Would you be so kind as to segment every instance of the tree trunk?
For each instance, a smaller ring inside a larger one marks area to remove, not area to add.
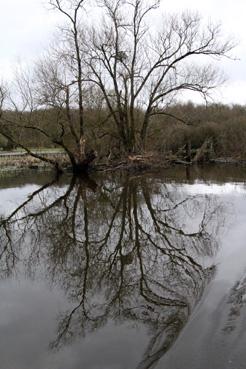
[[[191,142],[189,139],[186,145],[186,160],[187,162],[191,162]]]
[[[73,173],[77,175],[83,173],[87,172],[89,169],[90,164],[95,160],[96,156],[96,154],[94,150],[86,150],[86,141],[83,135],[80,139],[79,144],[78,151],[75,156],[76,160],[72,162],[72,165]]]
[[[208,140],[207,138],[199,149],[198,149],[196,154],[194,158],[193,157],[193,162],[198,162],[205,161],[206,156],[208,148],[210,144],[211,141],[208,137]]]

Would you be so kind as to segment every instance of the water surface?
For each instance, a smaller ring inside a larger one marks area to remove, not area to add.
[[[0,346],[1,368],[8,369],[128,369],[163,368],[170,369],[245,368],[245,345],[246,266],[245,227],[246,201],[245,170],[238,167],[213,167],[195,168],[188,171],[181,167],[155,174],[137,175],[121,174],[95,175],[90,178],[77,179],[64,177],[57,181],[50,176],[41,175],[37,177],[30,175],[0,179]]]

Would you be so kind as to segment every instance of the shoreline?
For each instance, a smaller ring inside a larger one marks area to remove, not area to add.
[[[200,162],[187,162],[173,157],[161,156],[147,154],[145,155],[139,155],[129,156],[128,158],[107,162],[102,162],[94,163],[89,170],[89,172],[111,172],[124,170],[125,171],[135,172],[156,171],[177,166],[185,166],[192,167],[198,165],[208,164],[217,165],[225,165],[246,166],[246,159],[237,159],[229,157],[220,157]],[[5,155],[0,156],[0,175],[5,175],[8,173],[14,173],[28,170],[42,172],[40,171],[47,172],[54,171],[54,168],[49,164],[33,157],[29,155],[23,155],[23,153],[8,153]],[[56,160],[57,160],[65,173],[70,173],[73,171],[66,154],[60,153],[50,153],[46,156]]]

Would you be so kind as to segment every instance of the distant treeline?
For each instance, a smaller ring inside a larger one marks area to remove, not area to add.
[[[170,153],[174,154],[189,142],[191,143],[191,148],[196,149],[200,147],[206,139],[210,139],[213,143],[214,152],[216,156],[240,158],[246,158],[246,106],[241,106],[237,105],[231,106],[216,104],[205,106],[189,103],[185,104],[177,104],[166,110],[165,114],[156,115],[153,119],[150,128],[147,141],[146,150],[165,154]],[[55,109],[43,110],[30,113],[24,113],[21,118],[13,112],[8,113],[11,120],[19,121],[17,127],[11,126],[12,133],[16,138],[16,142],[23,142],[27,147],[36,148],[45,148],[56,147],[51,142],[49,138],[42,134],[40,130],[48,131],[54,137],[58,137],[60,128],[57,122],[57,113]],[[86,132],[90,145],[97,151],[99,158],[110,156],[111,159],[118,158],[121,154],[121,143],[113,124],[109,118],[107,109],[87,109],[85,113],[86,119]],[[10,149],[14,146],[4,138],[0,136],[0,147],[3,149]],[[72,145],[72,140],[68,131],[65,136],[66,143]],[[75,121],[78,113],[75,109],[72,113]],[[33,126],[37,127],[37,130],[30,129],[28,121]],[[141,117],[142,111],[136,111],[135,115]]]
[[[149,135],[148,146],[153,148],[158,151],[175,153],[187,143],[190,141],[192,149],[198,149],[203,144],[205,140],[210,139],[213,144],[214,154],[218,157],[223,157],[246,158],[246,106],[235,105],[231,106],[219,104],[213,104],[208,106],[196,105],[189,103],[185,104],[179,104],[169,108],[168,113],[184,121],[183,123],[168,116],[159,115],[157,124],[153,124]]]

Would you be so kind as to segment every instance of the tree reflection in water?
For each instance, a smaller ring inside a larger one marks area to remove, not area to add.
[[[214,197],[198,196],[189,196],[169,185],[164,184],[160,181],[142,176],[134,177],[128,175],[121,177],[113,176],[104,180],[98,185],[89,178],[73,178],[65,189],[56,185],[55,181],[44,186],[34,192],[15,210],[9,215],[1,218],[1,245],[0,256],[2,278],[17,272],[20,264],[25,267],[25,271],[33,275],[37,269],[45,271],[46,278],[62,287],[74,305],[73,309],[61,314],[56,336],[51,347],[59,347],[78,335],[85,335],[103,326],[110,320],[117,322],[129,321],[135,324],[143,324],[148,330],[150,338],[143,359],[137,368],[151,368],[173,344],[187,321],[192,310],[201,297],[205,287],[215,272],[211,257],[216,252],[217,246],[216,238],[218,227],[222,225],[222,207]]]

